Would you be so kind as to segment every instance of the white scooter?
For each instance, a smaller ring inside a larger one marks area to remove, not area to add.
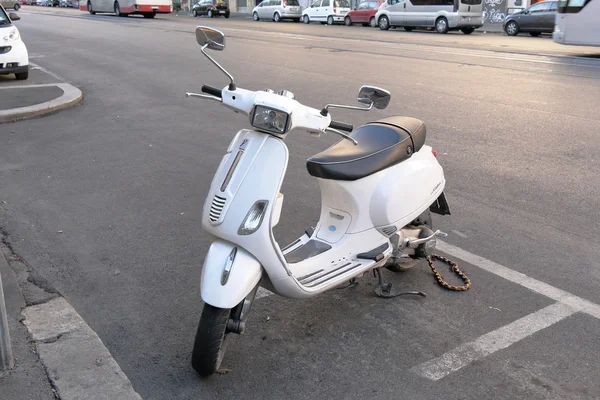
[[[407,117],[393,117],[366,124],[354,131],[351,125],[332,121],[329,110],[335,108],[363,110],[386,108],[391,98],[389,92],[376,87],[362,86],[357,99],[364,107],[329,105],[320,110],[301,105],[289,91],[250,91],[236,87],[233,77],[206,53],[206,49],[223,50],[226,44],[223,33],[207,27],[196,28],[196,37],[204,55],[230,78],[230,84],[222,89],[202,86],[203,94],[187,93],[187,97],[197,97],[217,101],[236,112],[247,115],[254,130],[242,129],[235,135],[220,163],[204,205],[202,226],[214,238],[204,262],[201,278],[201,296],[205,303],[196,335],[192,357],[192,366],[202,376],[212,375],[220,366],[228,333],[243,333],[249,311],[259,286],[285,297],[309,298],[339,286],[356,284],[354,279],[372,271],[379,277],[378,296],[387,298],[405,294],[423,294],[419,292],[394,292],[389,284],[382,283],[381,267],[402,271],[426,256],[428,248],[435,246],[435,236],[446,236],[441,231],[431,231],[431,211],[444,215],[450,213],[444,194],[445,180],[443,171],[432,148],[425,145],[426,129],[422,121]],[[279,221],[284,197],[280,192],[288,161],[288,149],[283,140],[291,131],[315,134],[331,132],[344,137],[341,141],[306,161],[308,172],[317,179],[321,192],[321,212],[318,224],[283,249],[273,236],[273,228]]]

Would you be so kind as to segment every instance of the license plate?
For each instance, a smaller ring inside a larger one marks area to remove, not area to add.
[[[220,10],[219,13],[221,14],[225,14],[225,11],[224,10]]]
[[[295,12],[299,10],[296,8],[290,8],[290,11]]]
[[[341,11],[341,14],[347,14],[347,11]]]

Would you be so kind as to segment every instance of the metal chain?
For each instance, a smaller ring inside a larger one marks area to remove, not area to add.
[[[432,254],[426,258],[433,273],[440,285],[449,290],[456,291],[465,291],[471,289],[471,282],[469,278],[461,271],[456,263],[440,255],[436,254]],[[447,264],[451,267],[451,271],[458,275],[466,284],[463,286],[456,286],[448,284],[442,277],[438,270],[434,267],[433,260],[435,259],[439,260]]]

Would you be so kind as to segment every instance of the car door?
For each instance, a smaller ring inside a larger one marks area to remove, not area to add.
[[[520,19],[519,25],[521,30],[528,31],[539,31],[542,24],[543,12],[547,10],[549,6],[549,2],[543,2],[532,5],[527,11]]]
[[[315,21],[318,17],[317,16],[319,8],[320,8],[321,0],[315,0],[311,5],[306,11],[306,12],[310,18],[311,21]]]
[[[327,17],[331,14],[333,14],[332,9],[332,2],[335,0],[322,0],[321,4],[317,12],[317,18],[314,18],[320,21],[326,21]]]
[[[406,0],[388,0],[390,5],[388,9],[390,20],[390,26],[403,26],[404,22],[404,17],[406,6]]]
[[[259,9],[258,14],[259,12],[259,17],[262,19],[268,18],[267,13],[268,15],[268,11],[270,4],[270,0],[264,0],[261,2],[261,6]]]
[[[548,10],[543,12],[542,21],[541,32],[548,33],[553,33],[555,24],[558,2],[554,1],[549,3]]]
[[[368,2],[361,2],[357,7],[355,11],[352,13],[352,17],[353,21],[358,23],[365,22],[365,17],[366,9],[368,6]]]

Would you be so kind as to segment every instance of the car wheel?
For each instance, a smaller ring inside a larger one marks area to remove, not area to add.
[[[385,16],[381,16],[378,23],[380,29],[383,30],[388,30],[390,29],[390,25],[388,17],[384,15]]]
[[[333,25],[334,23],[333,17],[331,16],[330,15],[327,19],[327,25]]]
[[[97,14],[93,10],[91,2],[88,2],[87,5],[87,9],[89,13],[89,14],[93,15]]]
[[[199,16],[198,11],[199,10],[195,9],[193,11],[193,15],[194,17],[198,17]]]
[[[532,37],[536,37],[540,36],[541,33],[539,32],[530,32],[530,34]]]
[[[114,12],[117,16],[122,17],[126,16],[125,14],[121,13],[120,8],[118,1],[114,3]]]
[[[310,23],[310,19],[308,15],[304,15],[303,17],[303,21],[305,24],[309,24]]]
[[[24,72],[15,74],[16,80],[26,80],[28,79],[29,71]]]
[[[376,28],[377,24],[375,17],[371,17],[370,21],[369,22],[370,27]]]
[[[444,17],[439,17],[435,24],[435,28],[436,32],[441,34],[445,34],[449,31],[448,23],[447,19]]]
[[[511,21],[506,25],[505,29],[506,33],[510,36],[514,36],[518,35],[519,31],[519,29],[518,25],[515,21]]]
[[[145,18],[152,19],[154,18],[156,14],[153,12],[149,12],[151,13],[143,13],[143,17]]]
[[[211,10],[209,10],[207,14],[207,15],[209,18],[213,18],[214,16],[213,11]]]
[[[253,15],[253,19],[254,21],[258,21],[260,20],[259,16],[257,12],[254,12]]]
[[[347,18],[346,16],[344,22],[346,26],[351,26],[352,24],[351,18],[347,16]]]
[[[16,3],[13,8],[14,8],[14,11],[18,11],[20,8],[20,4]]]
[[[277,22],[281,22],[281,17],[279,13],[275,13],[273,17],[273,21],[279,23]]]
[[[228,12],[223,16],[227,19],[230,17],[230,12]]]
[[[412,27],[404,27],[405,31],[409,32],[413,31],[414,28]]]
[[[464,34],[468,35],[474,32],[475,29],[473,28],[464,28],[460,30],[464,33],[462,34]]]
[[[296,23],[298,23],[302,20],[298,18],[294,19],[295,24]]]

